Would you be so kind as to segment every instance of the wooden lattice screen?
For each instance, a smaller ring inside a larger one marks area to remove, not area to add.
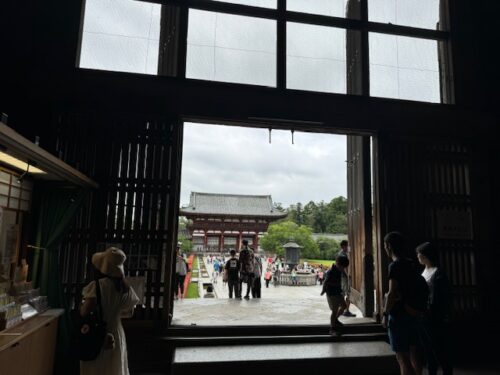
[[[391,230],[401,230],[407,237],[410,250],[413,250],[418,243],[429,240],[434,242],[439,250],[441,264],[452,282],[454,291],[454,319],[467,318],[478,309],[478,301],[475,256],[476,258],[476,245],[472,224],[472,197],[470,185],[470,171],[472,160],[470,148],[466,143],[449,139],[415,139],[391,136],[380,136],[378,140],[381,212],[381,225],[382,235]],[[379,256],[382,266],[381,272],[386,276],[387,268],[387,259]],[[380,285],[381,289],[386,290],[386,285]],[[387,279],[382,276],[380,283]]]
[[[119,245],[127,255],[125,267],[128,276],[145,276],[146,284],[143,305],[136,308],[135,319],[160,319],[163,312],[168,314],[168,306],[164,309],[163,298],[169,300],[171,273],[174,246],[172,234],[177,230],[176,220],[178,208],[178,187],[180,167],[180,125],[174,120],[114,117],[99,120],[98,116],[62,115],[58,119],[58,140],[56,148],[60,158],[79,169],[100,184],[100,188],[92,193],[88,203],[83,207],[61,252],[62,278],[67,297],[73,307],[79,305],[82,287],[92,279],[90,257],[94,252],[101,251],[110,244]]]

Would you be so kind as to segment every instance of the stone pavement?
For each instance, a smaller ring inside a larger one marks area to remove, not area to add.
[[[268,288],[264,287],[266,282],[262,279],[261,299],[240,300],[228,298],[228,287],[222,283],[222,276],[218,276],[217,282],[213,284],[217,298],[206,298],[178,300],[174,302],[173,325],[280,325],[284,324],[309,325],[328,325],[330,320],[330,312],[325,295],[320,296],[322,286],[275,286],[271,283]],[[344,323],[358,323],[371,322],[371,319],[362,318],[362,313],[352,304],[349,310],[356,314],[356,318],[340,317]],[[205,264],[211,277],[213,269],[211,264]],[[212,277],[199,280],[205,283],[212,283]],[[246,284],[243,284],[243,296],[246,291]]]

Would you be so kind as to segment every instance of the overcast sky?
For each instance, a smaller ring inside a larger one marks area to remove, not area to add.
[[[294,133],[294,144],[291,144],[291,131],[271,130],[271,144],[269,144],[269,131],[265,129],[186,123],[184,129],[184,137],[181,194],[181,205],[188,204],[191,191],[213,193],[221,193],[271,195],[274,202],[280,202],[285,207],[298,202],[305,203],[312,201],[318,202],[322,200],[326,202],[337,196],[346,196],[346,137],[342,135],[321,134],[298,132]]]

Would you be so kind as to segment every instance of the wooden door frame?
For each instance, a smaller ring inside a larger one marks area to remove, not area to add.
[[[175,186],[177,207],[179,205],[182,165],[183,137],[184,123],[189,122],[211,125],[237,126],[251,128],[270,128],[280,130],[291,130],[304,131],[316,133],[335,134],[347,136],[352,135],[362,136],[365,140],[364,145],[367,151],[363,153],[364,175],[364,182],[368,181],[363,188],[364,200],[364,205],[371,208],[365,211],[365,224],[371,228],[369,249],[372,254],[365,254],[363,268],[365,272],[363,278],[364,290],[370,289],[371,294],[376,289],[377,300],[367,306],[369,313],[363,312],[367,317],[375,317],[379,320],[378,316],[380,304],[379,297],[382,293],[383,270],[379,266],[382,262],[382,253],[383,249],[380,245],[381,222],[378,195],[378,154],[376,147],[376,133],[372,131],[350,132],[345,130],[332,132],[331,128],[324,124],[311,127],[311,123],[304,121],[299,121],[291,123],[284,120],[278,120],[266,119],[265,125],[261,120],[244,122],[227,119],[210,119],[187,116],[179,119],[179,133],[177,155],[177,186]],[[165,297],[169,301],[163,305],[170,310],[164,312],[164,317],[168,319],[167,327],[171,327],[171,323],[173,308],[173,286],[165,287]],[[166,271],[172,272],[173,258],[167,257]],[[357,301],[363,297],[355,292],[352,301]],[[176,231],[172,237],[175,241],[168,244],[173,246],[177,239]],[[366,283],[366,273],[370,273],[370,282]],[[178,207],[174,218],[178,219]],[[175,222],[175,231],[178,226]],[[369,144],[372,139],[372,146]],[[371,190],[373,185],[373,195]]]
[[[350,299],[361,311],[365,317],[373,317],[376,306],[373,295],[376,277],[374,259],[373,227],[374,223],[372,204],[372,195],[371,191],[372,183],[372,159],[371,140],[374,135],[354,135],[350,134],[347,139],[348,145],[347,154],[348,160],[348,198],[348,227],[349,243],[353,250],[351,257],[350,276],[352,280],[350,294]]]

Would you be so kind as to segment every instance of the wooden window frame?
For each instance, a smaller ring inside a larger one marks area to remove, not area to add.
[[[376,33],[432,40],[444,46],[444,52],[440,52],[439,66],[441,71],[440,78],[441,93],[440,98],[440,104],[453,104],[454,100],[452,76],[451,39],[449,13],[449,0],[442,0],[441,6],[442,30],[435,30],[399,25],[369,21],[368,6],[368,0],[360,0],[360,10],[359,19],[346,18],[290,11],[286,9],[286,0],[277,0],[277,9],[264,8],[248,5],[235,4],[208,0],[138,0],[143,2],[155,3],[178,8],[179,16],[178,33],[176,41],[178,53],[172,55],[171,59],[175,60],[177,77],[184,79],[191,79],[185,77],[186,69],[188,24],[189,20],[189,10],[192,9],[273,20],[277,22],[277,41],[276,90],[287,90],[286,83],[286,47],[287,23],[290,22],[339,28],[347,30],[358,30],[361,34],[361,89],[354,94],[370,98],[369,55],[369,33]],[[160,65],[165,65],[169,59],[160,52]],[[159,66],[159,75],[163,72]],[[170,60],[170,66],[174,62]]]

